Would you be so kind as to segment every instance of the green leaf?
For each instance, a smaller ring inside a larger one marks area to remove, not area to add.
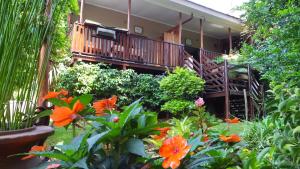
[[[76,137],[72,140],[71,144],[63,145],[57,145],[57,147],[61,149],[63,151],[68,155],[71,156],[78,151],[83,142],[83,141],[85,138],[86,136],[87,138],[86,134],[81,134],[83,135],[80,135]]]
[[[128,152],[144,157],[146,157],[145,149],[143,141],[139,139],[129,139],[126,144],[126,149],[127,147]]]
[[[268,147],[264,148],[257,156],[258,161],[259,160],[263,159],[264,156],[268,153],[269,153],[270,149],[270,147]]]
[[[195,138],[191,140],[190,139],[188,144],[192,146],[191,147],[190,152],[194,151],[198,146],[202,146],[205,144],[199,140],[201,140],[201,137],[199,136]]]
[[[42,118],[43,117],[50,116],[52,114],[52,110],[46,110],[44,111],[39,113],[36,117],[36,119]]]
[[[297,127],[293,129],[293,135],[297,134],[295,133],[300,133],[300,126],[297,126]]]
[[[88,146],[88,151],[90,151],[93,147],[102,137],[106,135],[109,131],[105,131],[107,132],[103,132],[99,134],[93,136],[88,139],[87,138]]]
[[[144,114],[142,115],[138,118],[138,128],[142,128],[145,127],[146,123],[146,118]]]
[[[87,105],[92,101],[93,97],[92,95],[88,94],[84,95],[82,95],[78,97],[78,98],[83,105]]]
[[[140,113],[142,109],[142,108],[139,103],[140,103],[140,99],[136,101],[132,103],[132,104],[125,108],[125,109],[122,113],[121,111],[120,119],[118,123],[118,124],[121,128],[124,127],[127,122],[136,115]]]
[[[33,154],[37,156],[48,157],[48,158],[52,158],[60,160],[67,162],[71,162],[73,160],[71,159],[73,158],[69,157],[60,151],[55,149],[56,150],[51,151],[37,152],[32,152],[28,153],[16,154],[19,155],[26,155]]]
[[[55,98],[51,98],[47,100],[53,104],[53,105],[61,107],[69,107],[69,106],[65,101]]]
[[[74,164],[73,164],[72,168],[75,167],[73,168],[77,167],[83,169],[89,169],[86,162],[87,161],[87,157],[85,157],[81,159]]]

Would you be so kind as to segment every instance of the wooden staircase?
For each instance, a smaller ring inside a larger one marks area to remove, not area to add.
[[[263,115],[264,105],[263,106],[264,92],[263,86],[258,80],[258,73],[248,65],[235,65],[229,64],[225,59],[224,63],[217,64],[212,61],[214,58],[218,56],[217,54],[213,55],[212,54],[208,55],[206,51],[200,48],[200,57],[199,61],[197,60],[191,55],[188,52],[184,51],[184,66],[191,70],[193,70],[201,77],[206,81],[204,96],[206,98],[224,98],[226,118],[229,118],[231,115],[246,119],[254,118],[255,116],[259,116]],[[243,72],[239,72],[238,70],[243,70]]]

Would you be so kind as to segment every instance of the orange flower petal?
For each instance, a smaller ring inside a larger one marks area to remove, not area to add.
[[[151,137],[156,140],[160,140],[166,137],[167,136],[167,132],[171,129],[168,127],[164,127],[166,128],[158,128],[154,130],[160,131],[160,134],[158,135],[152,135]]]
[[[52,98],[57,98],[58,97],[60,93],[58,92],[48,92],[48,94],[42,98],[45,100]]]
[[[64,95],[62,96],[67,96],[69,92],[67,90],[63,89],[61,89],[59,93],[60,94]]]
[[[21,160],[25,160],[30,159],[35,157],[35,155],[28,155],[26,156],[21,158]]]
[[[96,115],[98,116],[102,116],[105,115],[104,112],[106,110],[111,110],[115,109],[117,100],[117,96],[112,96],[111,98],[107,99],[99,100],[93,103],[93,106],[96,111]]]
[[[233,142],[234,143],[242,141],[241,140],[241,139],[238,135],[234,134],[231,135],[227,137],[223,135],[221,135],[219,136],[220,140],[221,140],[228,143]]]
[[[61,100],[62,100],[69,104],[72,102],[73,98],[74,97],[70,97],[66,98],[61,98]]]
[[[31,147],[31,150],[29,151],[45,151],[46,147],[44,146],[35,146]]]
[[[77,113],[83,110],[84,109],[84,105],[78,100],[79,101],[76,101],[73,107],[73,111],[76,113]]]
[[[180,160],[179,160],[175,158],[169,157],[170,158],[166,158],[163,162],[162,164],[163,168],[167,168],[172,167],[170,168],[174,169],[178,168],[180,164]]]
[[[241,122],[238,120],[240,119],[236,117],[232,119],[226,119],[224,120],[228,123],[232,123],[232,124]]]
[[[38,152],[45,151],[46,147],[45,149],[45,146],[32,146],[30,151],[28,152]],[[32,154],[31,154],[29,155],[28,155],[24,157],[21,158],[21,160],[25,160],[30,159],[36,156]]]
[[[173,148],[170,143],[170,138],[164,141],[162,146],[161,146],[159,150],[159,154],[161,157],[165,157],[166,158],[173,155]]]
[[[74,120],[70,118],[60,121],[54,121],[53,124],[54,126],[59,127],[63,127],[69,124]]]
[[[55,107],[53,111],[52,115],[50,115],[50,118],[54,121],[54,125],[58,127],[61,127],[69,124],[74,120],[76,116],[73,115],[75,115],[74,110],[73,112],[70,108],[66,107]]]
[[[170,167],[173,169],[177,168],[180,164],[180,160],[184,158],[189,151],[191,147],[187,145],[187,141],[181,136],[174,136],[174,137],[166,139],[163,143],[159,150],[159,154],[160,156],[165,158],[164,162],[163,163],[163,167],[166,168]]]

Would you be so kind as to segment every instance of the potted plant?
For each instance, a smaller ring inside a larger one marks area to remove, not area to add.
[[[0,168],[32,168],[27,164],[31,161],[20,162],[20,157],[14,157],[8,158],[8,156],[17,153],[28,151],[32,145],[38,144],[42,144],[45,139],[54,131],[50,126],[35,126],[38,118],[43,116],[40,114],[36,114],[37,101],[43,78],[45,74],[45,65],[47,65],[48,58],[47,55],[42,59],[40,59],[42,45],[50,42],[53,25],[53,18],[44,15],[46,7],[46,2],[39,0],[32,0],[28,1],[0,1],[0,20],[1,24],[0,29],[1,34],[0,39],[0,118]],[[52,2],[51,4],[47,4],[50,9],[54,11],[56,3]],[[43,48],[47,51],[50,48]],[[23,166],[19,167],[14,164]]]

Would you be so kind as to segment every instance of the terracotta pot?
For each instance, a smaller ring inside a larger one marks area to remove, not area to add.
[[[43,144],[43,143],[49,135],[53,134],[54,132],[53,128],[48,126],[35,126],[30,128],[12,131],[0,131],[0,169],[30,169],[37,165],[41,162],[39,158],[35,158],[28,160],[21,161],[22,156],[7,157],[14,154],[28,152],[33,145],[39,145]]]

